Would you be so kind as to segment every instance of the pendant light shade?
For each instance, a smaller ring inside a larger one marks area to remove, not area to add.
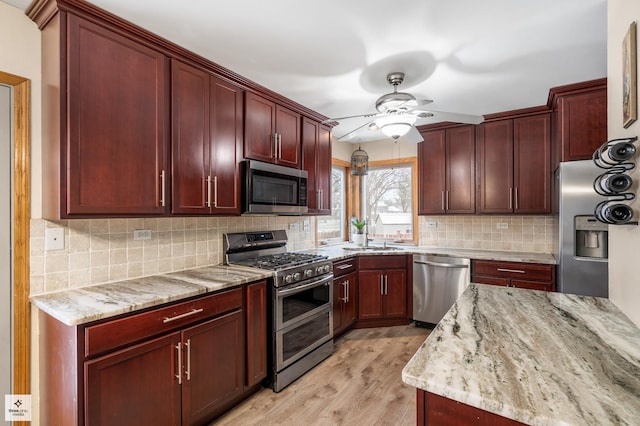
[[[363,176],[368,174],[368,155],[359,145],[358,149],[353,152],[351,156],[351,176]]]

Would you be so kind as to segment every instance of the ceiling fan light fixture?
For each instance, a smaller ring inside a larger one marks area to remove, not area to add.
[[[393,92],[383,95],[377,99],[376,104],[376,108],[379,112],[384,113],[390,111],[394,111],[402,106],[408,109],[407,107],[416,107],[418,104],[415,96],[405,92]]]
[[[412,115],[406,115],[404,114],[395,116],[393,115],[376,120],[376,123],[382,132],[387,136],[396,140],[410,131],[411,128],[416,121],[416,117]]]

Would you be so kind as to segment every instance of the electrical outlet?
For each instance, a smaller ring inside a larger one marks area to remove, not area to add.
[[[49,251],[50,250],[59,250],[64,249],[64,228],[46,228],[45,231],[45,250]]]
[[[289,224],[289,230],[293,231],[297,231],[298,229],[298,223],[297,223],[294,222]]]
[[[303,230],[306,231],[310,231],[310,221],[308,220],[304,220],[303,223]]]
[[[134,230],[133,233],[133,239],[136,240],[150,240],[152,237],[152,231],[150,230]]]
[[[508,223],[497,223],[497,229],[508,229]]]
[[[437,222],[433,221],[427,221],[426,224],[427,228],[437,228]]]

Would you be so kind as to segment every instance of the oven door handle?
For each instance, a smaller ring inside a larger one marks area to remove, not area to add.
[[[324,282],[328,286],[333,278],[333,274],[329,274],[331,275],[324,276],[322,279],[314,281],[310,283],[304,284],[291,288],[287,288],[284,290],[278,290],[277,295],[281,297],[285,297],[288,295],[300,292],[310,288],[316,287],[317,286]]]

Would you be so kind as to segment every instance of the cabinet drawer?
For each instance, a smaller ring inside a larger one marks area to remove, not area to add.
[[[85,357],[89,357],[115,348],[129,344],[199,321],[237,309],[242,309],[242,288],[238,288],[229,291],[149,311],[86,327],[85,332]]]
[[[406,268],[406,255],[391,255],[385,256],[375,255],[373,256],[362,256],[358,258],[358,266],[360,270],[367,269],[371,269],[376,270],[393,268],[394,269],[402,269]]]
[[[554,267],[553,265],[512,262],[484,261],[480,260],[474,260],[472,266],[472,273],[475,275],[489,275],[493,276],[529,280],[534,280],[554,282]]]
[[[473,275],[471,280],[473,283],[482,284],[496,285],[501,286],[509,286],[511,281],[509,278],[495,277],[485,276]]]
[[[357,270],[357,262],[356,258],[350,258],[344,260],[333,263],[333,273],[335,277],[338,277],[353,272]]]
[[[553,289],[551,283],[547,282],[528,281],[524,280],[517,280],[513,279],[515,280],[511,280],[511,286],[517,288],[537,290],[546,291],[552,291]]]

